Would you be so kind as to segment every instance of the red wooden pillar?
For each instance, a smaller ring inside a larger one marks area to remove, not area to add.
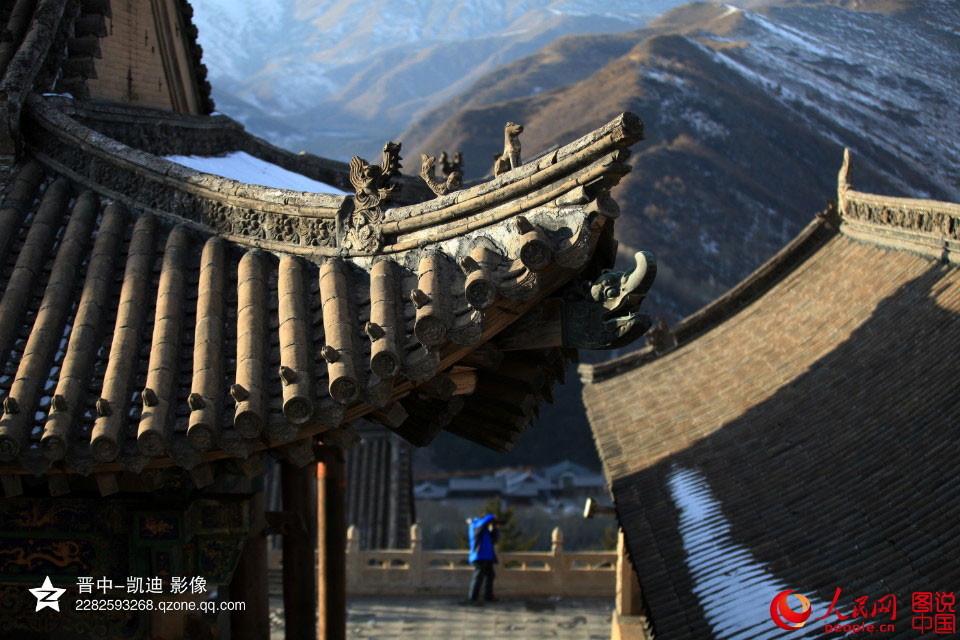
[[[318,506],[317,510],[318,598],[318,640],[344,640],[346,635],[346,555],[345,490],[344,456],[338,447],[322,446],[321,458],[317,466],[317,484]]]

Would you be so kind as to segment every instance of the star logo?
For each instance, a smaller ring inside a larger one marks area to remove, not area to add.
[[[28,590],[37,598],[36,612],[48,607],[60,613],[58,598],[67,590],[59,588],[54,588],[48,575],[41,586],[41,587]]]

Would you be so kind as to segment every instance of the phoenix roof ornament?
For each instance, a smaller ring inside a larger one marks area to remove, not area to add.
[[[384,144],[380,166],[372,165],[356,155],[350,161],[349,179],[355,190],[356,210],[360,210],[377,208],[384,202],[396,196],[400,189],[400,184],[390,184],[390,179],[400,175],[401,161],[400,151],[402,143],[396,143],[389,141]]]

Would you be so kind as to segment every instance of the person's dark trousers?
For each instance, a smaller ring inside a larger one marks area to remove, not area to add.
[[[488,560],[479,560],[474,563],[474,573],[471,581],[469,598],[473,601],[477,601],[480,595],[481,583],[484,587],[484,600],[489,601],[493,599],[493,581],[495,576],[493,562]]]

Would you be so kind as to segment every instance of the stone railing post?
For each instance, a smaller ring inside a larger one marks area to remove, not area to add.
[[[359,534],[356,525],[350,525],[347,530],[346,558],[347,580],[348,587],[354,587],[359,586],[362,582],[362,569],[363,565],[361,557]]]
[[[563,548],[563,534],[559,527],[555,527],[552,532],[551,538],[552,542],[551,552],[552,556],[550,567],[552,575],[552,581],[558,595],[565,595],[564,588],[566,584],[566,569]]]
[[[422,534],[420,524],[414,523],[410,529],[411,550],[410,569],[410,576],[411,586],[415,589],[419,589],[424,586],[423,581],[424,567]]]

